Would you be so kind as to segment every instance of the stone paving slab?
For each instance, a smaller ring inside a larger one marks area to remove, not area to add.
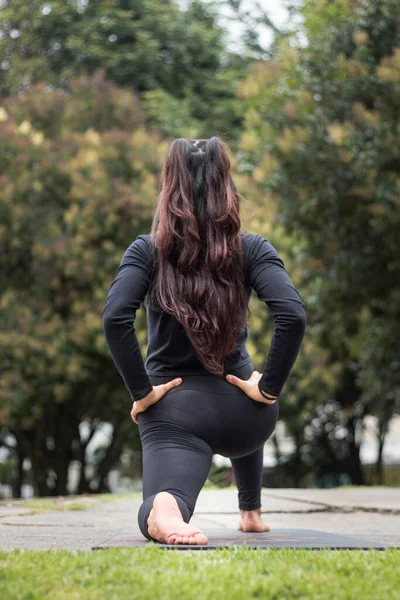
[[[141,501],[137,499],[128,500],[124,499],[122,500],[108,501],[107,503],[96,505],[87,509],[81,510],[49,511],[28,515],[13,515],[0,519],[0,527],[5,524],[10,525],[53,525],[54,527],[63,526],[84,526],[97,527],[118,525],[122,520],[135,520]],[[107,506],[109,504],[114,506]]]
[[[366,536],[383,543],[390,539],[394,545],[400,543],[400,512],[395,512],[400,490],[388,488],[376,489],[336,489],[331,490],[277,489],[263,489],[262,499],[264,519],[270,526],[271,530],[283,528],[313,529],[331,533]],[[98,502],[83,510],[54,510],[33,514],[25,513],[30,508],[1,506],[0,529],[0,549],[9,550],[14,548],[51,549],[66,548],[72,550],[88,550],[125,527],[137,527],[137,512],[141,502],[141,498],[133,497]],[[205,490],[201,492],[191,523],[198,526],[206,532],[224,528],[236,531],[239,521],[239,513],[237,507],[237,490],[231,489],[217,491]],[[357,505],[362,505],[362,510],[354,510]],[[23,510],[23,514],[15,512]]]
[[[196,514],[230,514],[238,514],[238,500],[237,491],[233,489],[217,490],[217,495],[211,491],[205,491],[200,494],[197,502],[196,509]],[[311,505],[306,502],[293,500],[289,498],[277,498],[270,496],[263,497],[263,511],[268,512],[307,512],[319,509],[324,510],[325,505],[322,503],[318,505]]]
[[[331,533],[337,532],[352,534],[356,533],[367,534],[385,534],[396,535],[400,541],[400,516],[396,515],[391,515],[371,514],[363,512],[346,513],[332,512],[326,513],[294,514],[279,514],[273,513],[263,514],[263,520],[270,526],[271,530],[277,528],[292,528],[299,527],[309,529],[315,529]],[[211,522],[215,524],[223,525],[228,528],[237,528],[239,521],[238,517],[234,515],[210,515],[208,516],[202,516],[203,527],[207,527],[206,523]],[[197,524],[196,512],[190,523]]]
[[[0,506],[0,519],[4,517],[8,517],[17,515],[32,514],[32,510],[30,508],[13,506],[9,506],[5,505],[7,506]]]
[[[82,527],[71,527],[57,528],[45,526],[21,527],[15,526],[7,528],[7,531],[0,528],[0,550],[12,550],[17,548],[39,550],[57,550],[61,548],[71,550],[91,550],[92,546],[113,535],[118,529],[118,527],[98,528],[88,528],[83,530]]]
[[[296,488],[274,489],[263,490],[263,499],[268,502],[279,498],[310,503],[323,504],[327,506],[357,509],[367,509],[400,511],[400,488],[381,487],[377,488],[365,486],[358,488],[344,489],[340,488],[322,489],[304,489]]]

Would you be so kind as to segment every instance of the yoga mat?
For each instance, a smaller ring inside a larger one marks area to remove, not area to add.
[[[319,530],[299,529],[276,529],[270,532],[256,533],[246,533],[239,531],[232,531],[226,528],[213,529],[206,533],[209,541],[208,545],[188,545],[184,544],[172,545],[150,541],[143,537],[139,530],[135,528],[123,528],[112,537],[92,547],[92,550],[111,548],[142,548],[151,543],[165,549],[184,550],[207,550],[243,546],[256,549],[263,548],[288,548],[323,549],[371,549],[384,550],[390,546],[383,542],[370,539],[359,539],[345,535],[328,533]]]

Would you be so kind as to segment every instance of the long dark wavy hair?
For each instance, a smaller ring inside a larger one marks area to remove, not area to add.
[[[238,193],[231,174],[229,151],[227,144],[215,135],[208,140],[176,139],[171,143],[162,169],[158,202],[152,224],[150,237],[155,254],[154,273],[147,299],[149,307],[172,314],[182,325],[200,361],[206,369],[217,375],[223,375],[225,358],[234,350],[239,332],[245,327],[250,310],[244,283],[242,238],[239,205],[242,196]]]

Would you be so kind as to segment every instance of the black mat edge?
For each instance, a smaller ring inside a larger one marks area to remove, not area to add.
[[[104,540],[98,544],[91,546],[91,550],[101,549],[105,549],[111,547],[109,546],[103,546],[101,545],[110,542],[119,534],[127,528],[125,527],[118,530],[110,537]],[[122,547],[120,546],[112,546],[115,547]],[[133,546],[131,547],[135,547],[137,546]]]
[[[273,550],[287,549],[294,550],[309,550],[313,551],[324,550],[328,550],[332,551],[337,550],[366,551],[384,551],[391,547],[389,546],[365,547],[361,546],[357,547],[351,546],[291,546],[287,545],[283,546],[256,546],[249,544],[214,545],[208,544],[203,546],[201,545],[173,545],[157,544],[160,549],[182,551],[205,551],[243,547],[254,550],[264,550],[268,549]],[[147,547],[147,545],[139,546],[103,546],[100,545],[91,547],[91,550],[105,550],[118,548],[127,550],[138,549]]]
[[[327,545],[290,545],[290,543],[281,545],[273,544],[260,545],[260,542],[249,542],[245,540],[238,543],[221,544],[211,543],[203,545],[171,544],[165,544],[143,540],[142,545],[122,546],[118,545],[112,546],[102,545],[109,543],[120,533],[125,531],[126,527],[120,529],[111,537],[91,547],[91,550],[101,550],[113,548],[133,549],[144,548],[151,544],[155,545],[162,549],[179,550],[190,550],[199,551],[232,548],[245,547],[249,549],[257,549],[261,550],[268,549],[281,549],[285,548],[290,549],[323,550],[376,550],[383,551],[389,548],[400,548],[400,542],[396,547],[383,542],[377,542],[369,540],[365,540],[365,545],[356,546],[352,545],[347,546],[346,543],[363,543],[362,538],[352,537],[346,534],[339,534],[328,532],[321,532],[318,530],[305,530],[308,531],[314,531],[331,535],[339,535],[345,539],[344,544],[333,544],[329,545],[329,540]],[[300,531],[304,531],[304,528],[299,528]],[[265,543],[269,540],[263,540]]]

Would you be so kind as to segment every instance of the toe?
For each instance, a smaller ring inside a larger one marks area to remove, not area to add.
[[[174,544],[176,543],[177,535],[175,534],[173,534],[169,536],[166,541],[167,544]]]
[[[201,533],[196,535],[197,543],[202,544],[206,544],[208,543],[208,539],[206,535]]]

